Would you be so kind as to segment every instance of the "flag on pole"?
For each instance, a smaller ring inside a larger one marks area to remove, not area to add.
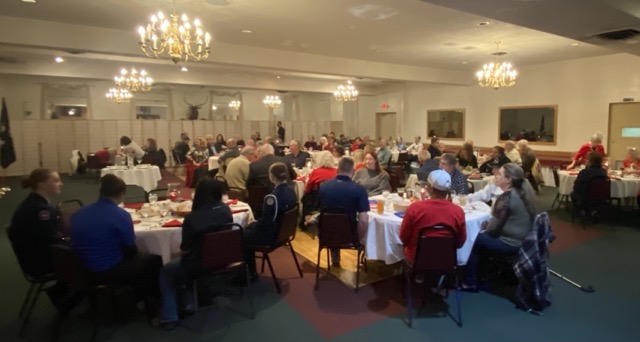
[[[11,136],[9,120],[7,107],[4,96],[2,99],[2,108],[0,120],[0,166],[5,169],[9,166],[16,161],[16,156],[13,141]]]
[[[541,118],[540,129],[540,133],[543,133],[545,130],[545,124],[544,115],[542,115]]]

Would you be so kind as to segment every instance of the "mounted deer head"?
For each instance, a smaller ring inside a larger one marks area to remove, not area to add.
[[[199,109],[207,102],[207,98],[200,104],[195,105],[188,102],[186,98],[187,97],[183,97],[184,102],[189,106],[188,115],[188,120],[198,120],[199,116]]]

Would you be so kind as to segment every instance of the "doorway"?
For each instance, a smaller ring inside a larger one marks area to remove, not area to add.
[[[383,138],[388,139],[391,137],[395,138],[397,130],[396,127],[396,112],[388,112],[384,113],[376,113],[376,139]]]
[[[622,161],[626,156],[628,147],[633,147],[640,148],[640,102],[633,102],[631,103],[610,103],[609,123],[608,148],[607,149],[609,160],[610,167],[618,168],[618,161]]]

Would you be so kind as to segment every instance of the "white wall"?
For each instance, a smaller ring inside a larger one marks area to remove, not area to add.
[[[539,150],[574,151],[582,143],[588,140],[592,133],[601,132],[607,140],[609,104],[613,102],[621,102],[623,98],[630,97],[640,101],[640,57],[624,54],[573,60],[521,68],[517,84],[512,87],[495,90],[475,86],[436,86],[409,84],[403,93],[393,92],[383,95],[376,96],[374,100],[365,100],[365,106],[360,106],[359,117],[360,122],[370,120],[374,101],[385,100],[392,104],[399,103],[398,112],[398,121],[405,139],[415,135],[426,136],[426,110],[431,109],[466,108],[466,139],[473,139],[478,146],[492,146],[498,142],[498,108],[505,106],[558,105],[558,139],[556,146],[534,146]],[[369,125],[361,125],[363,130],[374,132],[375,127]],[[460,142],[449,142],[454,145]],[[638,121],[640,125],[640,112]]]

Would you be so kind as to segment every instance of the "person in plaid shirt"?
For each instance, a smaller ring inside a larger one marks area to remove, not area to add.
[[[460,195],[467,195],[469,191],[466,178],[457,168],[457,159],[454,154],[448,153],[444,153],[440,158],[439,167],[443,170],[450,174],[451,178],[451,186],[450,190]]]

